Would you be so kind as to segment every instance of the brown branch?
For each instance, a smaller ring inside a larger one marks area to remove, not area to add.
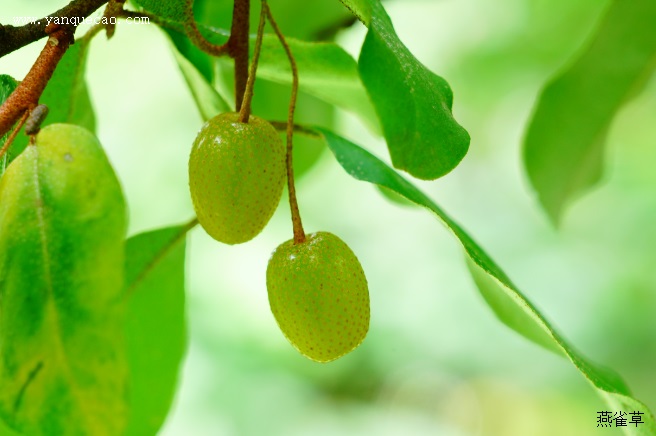
[[[112,24],[110,18],[115,17],[122,11],[126,0],[109,0],[108,4],[104,11],[103,18],[108,20],[108,24],[105,26],[107,39],[112,38],[115,32],[116,26],[115,24]]]
[[[235,0],[234,5],[230,38],[228,41],[228,50],[229,54],[234,60],[235,93],[236,105],[236,110],[240,111],[245,91],[248,78],[249,60],[249,40],[250,0]]]
[[[256,75],[262,44],[265,22],[266,24],[266,0],[262,0],[262,5],[258,27],[255,47],[247,82],[242,101],[241,107],[239,110],[239,116],[238,121],[242,123],[248,123],[251,112],[251,106]]]
[[[222,56],[226,54],[234,60],[235,94],[235,102],[236,110],[240,112],[249,76],[249,48],[250,0],[234,0],[233,12],[230,37],[225,44],[217,45],[210,42],[202,35],[194,18],[193,7],[194,0],[184,0],[186,20],[185,25],[185,33],[195,46],[207,53],[214,56]]]
[[[193,9],[194,0],[186,0],[185,7],[185,32],[187,36],[192,42],[196,46],[204,52],[214,56],[222,56],[229,53],[229,48],[230,38],[227,43],[221,45],[217,45],[210,42],[202,35],[195,20]]]
[[[74,28],[66,26],[58,26],[51,24],[46,30],[50,36],[39,56],[25,78],[17,87],[0,108],[0,137],[8,132],[19,118],[25,111],[30,110],[37,105],[39,99],[59,62],[74,39]]]
[[[62,17],[88,17],[109,0],[72,0],[68,5],[34,23],[30,23],[22,26],[0,25],[0,57],[12,52],[44,37],[47,36],[46,29],[48,22],[47,18]]]

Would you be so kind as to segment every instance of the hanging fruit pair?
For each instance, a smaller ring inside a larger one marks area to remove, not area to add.
[[[220,242],[236,244],[251,240],[263,230],[278,206],[287,179],[295,237],[277,247],[270,258],[266,273],[268,296],[272,312],[282,332],[295,348],[308,358],[320,362],[329,362],[349,353],[363,341],[368,330],[370,317],[368,286],[363,270],[356,256],[342,240],[327,231],[304,235],[296,200],[293,176],[292,147],[293,116],[298,83],[298,76],[293,56],[264,1],[254,55],[240,112],[220,114],[208,121],[201,129],[193,145],[189,162],[189,181],[192,200],[199,222],[208,234]],[[292,96],[287,127],[287,145],[286,150],[275,129],[269,122],[250,114],[250,103],[260,49],[265,14],[267,16],[289,57],[293,75]]]

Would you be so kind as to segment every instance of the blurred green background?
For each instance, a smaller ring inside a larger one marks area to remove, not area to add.
[[[518,435],[616,435],[616,428],[596,428],[597,411],[609,410],[570,363],[525,341],[496,320],[475,289],[456,241],[428,212],[391,203],[371,186],[348,177],[326,152],[313,170],[299,181],[298,194],[306,231],[329,230],[348,242],[361,261],[370,283],[372,313],[370,333],[360,349],[334,363],[316,364],[299,355],[284,339],[269,309],[265,284],[265,268],[272,249],[292,235],[286,197],[266,230],[249,244],[232,247],[214,242],[199,227],[191,233],[187,259],[190,344],[177,397],[161,435]],[[605,183],[573,205],[558,233],[552,228],[531,193],[520,160],[522,136],[540,87],[579,50],[608,1],[588,0],[398,0],[385,3],[402,40],[419,59],[450,82],[455,94],[454,114],[472,135],[470,152],[458,168],[438,182],[416,182],[479,241],[534,303],[584,354],[621,372],[638,399],[656,410],[656,272],[656,127],[656,81],[620,113],[609,134]],[[98,121],[98,133],[123,184],[130,206],[130,234],[186,221],[193,215],[187,184],[187,161],[191,144],[202,122],[162,32],[153,26],[123,24],[109,43],[101,35],[92,42],[87,75]],[[298,9],[294,20],[285,12],[280,15],[282,29],[291,35],[302,33],[307,18],[317,13],[344,15],[337,0],[270,0],[272,11]],[[385,145],[348,113],[336,113],[334,129],[385,158]],[[64,5],[64,0],[3,1],[0,22],[9,24],[14,16],[44,16]],[[0,71],[22,80],[44,43],[37,42],[0,60]],[[336,37],[356,57],[365,32],[358,23]],[[300,102],[299,115],[312,120],[312,104]],[[288,95],[281,91],[278,105],[285,111]]]

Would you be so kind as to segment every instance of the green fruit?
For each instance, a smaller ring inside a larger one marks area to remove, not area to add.
[[[362,343],[368,330],[370,317],[368,286],[363,270],[356,256],[342,240],[327,231],[308,235],[305,242],[296,245],[290,240],[280,245],[269,260],[266,276],[269,301],[272,312],[282,332],[295,348],[306,357],[319,362],[329,362],[349,353]]]
[[[220,242],[235,244],[246,242],[260,233],[275,211],[280,201],[286,175],[285,156],[286,150],[278,134],[271,124],[261,118],[251,115],[248,123],[239,123],[237,113],[225,113],[212,118],[203,126],[194,142],[189,161],[189,182],[192,199],[199,222],[209,235]]]

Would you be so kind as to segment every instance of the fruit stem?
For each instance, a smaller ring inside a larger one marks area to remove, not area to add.
[[[299,82],[297,65],[290,48],[286,41],[284,36],[277,24],[265,0],[262,0],[262,7],[265,11],[268,19],[283,47],[289,60],[292,73],[292,85],[286,131],[286,141],[287,145],[286,156],[286,165],[290,206],[293,226],[294,240],[294,244],[299,244],[305,242],[306,238],[302,223],[296,195],[294,179],[293,162],[293,152],[294,113],[296,105],[298,90],[298,82]]]
[[[265,20],[266,0],[262,0],[262,9],[261,9],[253,57],[245,89],[243,95],[243,99],[240,106],[238,104],[239,116],[238,122],[247,123],[251,112],[251,103],[253,95],[253,91],[256,74],[262,43]],[[235,8],[238,6],[235,2]],[[238,62],[236,58],[234,62]]]

